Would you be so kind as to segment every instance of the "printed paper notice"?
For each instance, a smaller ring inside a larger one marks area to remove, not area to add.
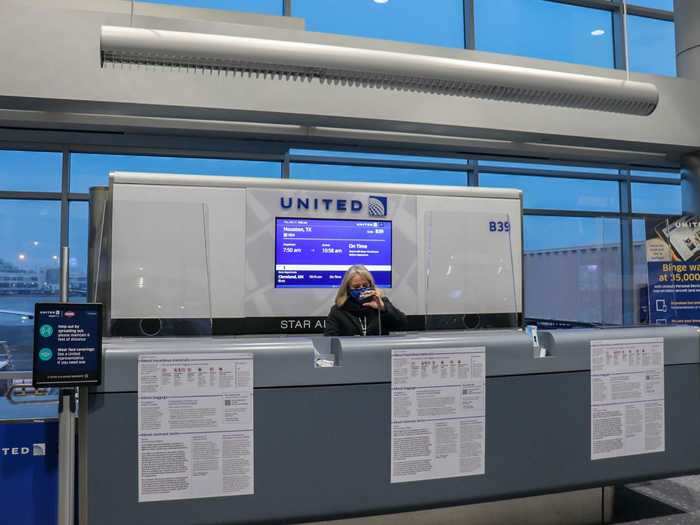
[[[223,354],[183,355],[140,355],[139,362],[138,404],[138,440],[139,502],[145,502],[254,494],[253,373],[253,354],[228,353]]]
[[[485,448],[485,347],[430,350],[392,350],[392,366],[391,482],[396,483],[484,474]]]
[[[664,361],[664,349],[663,338],[647,338],[647,339],[591,341],[591,460],[659,452],[663,452],[665,448]]]

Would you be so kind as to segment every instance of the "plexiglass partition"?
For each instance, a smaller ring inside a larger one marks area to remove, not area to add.
[[[203,203],[192,202],[136,201],[114,200],[115,215],[120,219],[113,224],[111,254],[111,318],[121,320],[122,325],[130,319],[139,324],[134,327],[137,335],[166,335],[189,334],[206,335],[211,334],[212,301],[209,259],[207,206]]]
[[[429,211],[424,216],[425,231],[426,263],[425,325],[427,330],[446,329],[472,329],[517,327],[521,292],[519,272],[519,260],[514,259],[511,216],[501,213],[450,211]]]
[[[535,323],[542,327],[569,327],[599,325],[619,325],[622,321],[622,292],[620,225],[620,219],[597,217],[525,216],[524,282],[525,314],[527,323]]]

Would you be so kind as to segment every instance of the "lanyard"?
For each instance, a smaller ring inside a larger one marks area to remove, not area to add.
[[[362,335],[365,336],[367,335],[367,320],[366,316],[362,318],[358,318],[362,331]]]

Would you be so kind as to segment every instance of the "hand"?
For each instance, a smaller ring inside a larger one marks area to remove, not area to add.
[[[373,299],[363,304],[369,307],[382,311],[386,308],[382,299],[382,294],[380,290],[376,289],[372,289],[365,293],[363,297],[370,297]]]

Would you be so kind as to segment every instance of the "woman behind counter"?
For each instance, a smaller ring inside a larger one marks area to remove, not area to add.
[[[406,315],[390,303],[389,299],[376,287],[372,274],[363,265],[354,265],[347,270],[338,289],[334,305],[331,309],[326,320],[324,335],[328,336],[381,335],[386,335],[392,330],[400,330],[406,327]]]

